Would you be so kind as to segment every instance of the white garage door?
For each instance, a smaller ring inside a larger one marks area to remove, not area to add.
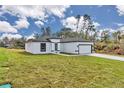
[[[91,47],[93,46],[89,45],[79,45],[79,54],[87,54],[91,53]]]

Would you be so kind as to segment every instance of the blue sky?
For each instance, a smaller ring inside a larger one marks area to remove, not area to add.
[[[124,6],[116,6],[112,5],[108,6],[88,5],[74,5],[70,6],[38,6],[40,7],[34,6],[0,6],[0,35],[7,34],[18,34],[24,36],[29,36],[33,34],[34,33],[40,33],[41,27],[46,26],[50,26],[53,32],[55,32],[60,31],[60,30],[66,23],[70,24],[69,26],[70,28],[72,24],[73,25],[75,20],[74,17],[79,14],[82,16],[85,14],[87,14],[91,16],[91,18],[96,25],[96,27],[98,30],[105,29],[116,29],[123,28],[124,24]]]

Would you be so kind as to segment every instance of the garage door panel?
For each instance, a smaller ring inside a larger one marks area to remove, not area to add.
[[[80,45],[79,48],[79,54],[86,54],[91,53],[91,45]]]

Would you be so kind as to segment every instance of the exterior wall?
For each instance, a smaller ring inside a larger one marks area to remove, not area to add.
[[[69,42],[67,43],[61,43],[61,52],[69,53],[78,54],[78,45],[81,44],[92,44],[93,46],[93,43],[91,42]]]
[[[60,53],[60,43],[58,43],[58,49],[59,50],[55,51],[55,43],[47,42],[29,42],[25,44],[25,48],[26,52],[28,52],[34,54],[40,54],[53,53]],[[40,49],[40,44],[42,43],[46,43],[46,52],[41,52]]]
[[[27,42],[29,43],[25,43],[25,50],[26,52],[30,52],[31,54],[32,47],[31,49],[32,43],[33,42]]]
[[[93,43],[91,42],[72,42],[64,43],[60,43],[60,41],[61,40],[58,39],[54,40],[54,42],[29,42],[25,44],[25,48],[26,52],[29,52],[33,54],[39,54],[54,53],[58,53],[62,52],[69,53],[78,54],[78,49],[79,51],[78,45],[83,44],[89,44],[93,45]],[[46,43],[46,52],[41,52],[40,49],[40,44],[42,43]],[[58,43],[58,49],[56,52],[55,49],[55,43]]]
[[[51,53],[51,43],[49,42],[30,42],[25,44],[25,48],[26,52],[29,52],[33,54],[40,54]],[[42,43],[46,43],[46,52],[41,52],[40,49],[40,44]]]

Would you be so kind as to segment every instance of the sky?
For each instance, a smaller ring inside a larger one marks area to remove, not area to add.
[[[13,5],[9,6],[0,6],[0,38],[6,37],[6,36],[10,38],[14,37],[15,38],[20,38],[23,36],[30,38],[35,34],[37,33],[41,33],[41,28],[44,27],[50,26],[53,33],[54,32],[61,31],[59,30],[63,27],[69,27],[73,29],[72,31],[75,31],[76,27],[77,20],[75,19],[76,15],[81,15],[80,26],[82,23],[83,19],[83,15],[86,14],[90,15],[91,18],[97,30],[103,31],[103,30],[107,29],[111,31],[114,31],[118,29],[120,30],[124,30],[124,6],[108,5],[110,6],[104,5],[65,5],[67,6],[61,5],[55,5],[35,6],[37,5],[31,6],[16,6]]]

